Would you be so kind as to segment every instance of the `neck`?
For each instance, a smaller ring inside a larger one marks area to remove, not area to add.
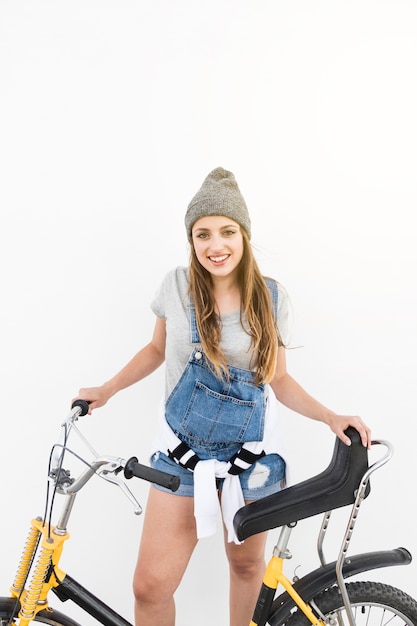
[[[220,294],[218,295],[227,293],[231,291],[239,291],[238,283],[236,277],[232,275],[221,277],[212,277],[213,290],[215,295]]]
[[[229,276],[222,278],[216,277],[216,280],[213,280],[213,290],[214,296],[219,313],[220,314],[226,314],[240,309],[241,302],[239,286],[236,280]]]

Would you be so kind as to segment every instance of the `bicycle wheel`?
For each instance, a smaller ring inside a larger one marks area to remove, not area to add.
[[[407,594],[389,585],[375,582],[355,582],[347,585],[347,589],[355,620],[357,626],[383,626],[389,623],[392,626],[400,626],[401,624],[409,626],[417,626],[417,602]],[[310,602],[313,608],[317,606],[326,619],[326,623],[335,624],[341,623],[349,624],[341,595],[337,587],[332,587],[322,592]],[[307,626],[311,624],[307,617],[298,609],[287,621],[287,626]]]
[[[35,622],[42,623],[51,626],[80,626],[76,621],[64,614],[53,609],[44,609],[37,614],[34,619]],[[14,625],[18,619],[17,614],[19,610],[19,606],[14,598],[0,598],[0,626],[5,626]]]

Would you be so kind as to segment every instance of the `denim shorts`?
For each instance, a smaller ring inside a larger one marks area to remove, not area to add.
[[[268,454],[239,475],[244,499],[247,501],[257,500],[277,492],[281,490],[285,485],[285,462],[279,454]],[[175,495],[193,497],[194,493],[194,477],[192,472],[184,468],[173,461],[165,454],[161,452],[156,452],[151,459],[151,466],[156,469],[175,475],[179,476],[181,481],[179,489],[175,493]],[[221,492],[223,479],[217,479],[217,487]],[[153,484],[154,487],[168,493],[172,492],[158,485]]]

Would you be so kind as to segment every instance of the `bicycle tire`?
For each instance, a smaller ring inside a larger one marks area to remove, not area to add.
[[[80,626],[79,623],[74,620],[70,617],[62,613],[51,608],[41,610],[35,617],[34,621],[38,623],[42,623],[48,626]],[[14,625],[18,619],[17,614],[19,607],[14,598],[0,598],[0,626],[5,626]]]
[[[390,626],[417,626],[417,602],[407,594],[400,590],[387,584],[367,581],[363,581],[351,583],[346,585],[355,621],[357,626],[373,626],[390,623]],[[337,624],[336,613],[342,612],[342,623],[349,624],[340,593],[338,587],[334,586],[321,592],[309,603],[313,608],[317,606],[325,617],[326,623]],[[298,609],[290,617],[286,622],[286,626],[310,626],[312,622]],[[276,622],[271,621],[271,626],[279,626]]]

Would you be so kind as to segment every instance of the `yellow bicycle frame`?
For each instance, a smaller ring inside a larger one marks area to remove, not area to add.
[[[271,592],[275,593],[280,583],[291,597],[300,609],[314,626],[324,626],[324,623],[316,617],[310,606],[304,602],[300,595],[295,590],[291,582],[283,572],[283,567],[284,557],[274,554],[271,558],[267,566],[263,581],[263,588]],[[258,626],[258,622],[252,620],[249,626]],[[256,611],[253,619],[256,619]]]

